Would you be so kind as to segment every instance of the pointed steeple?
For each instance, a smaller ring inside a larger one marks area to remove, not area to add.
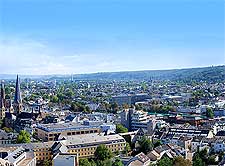
[[[4,83],[5,82],[1,81],[1,98],[5,100],[5,92]]]
[[[14,110],[17,115],[22,111],[22,101],[20,89],[20,83],[18,75],[17,74],[16,84],[15,91],[15,95],[13,105]]]
[[[5,107],[5,90],[3,81],[1,81],[1,93],[0,98],[1,102],[0,100],[0,105],[1,109],[3,107]]]
[[[21,95],[20,88],[20,81],[18,76],[17,74],[16,85],[15,92],[14,103],[22,103]]]
[[[1,89],[0,104],[0,119],[4,119],[5,115],[5,90],[3,80],[1,83]]]

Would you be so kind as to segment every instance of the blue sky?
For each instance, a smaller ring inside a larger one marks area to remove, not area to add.
[[[224,64],[225,60],[224,25],[224,14],[225,0],[47,0],[0,0],[0,60],[6,63],[0,65],[0,73],[39,74],[56,74],[85,73],[112,71],[117,71],[182,68],[217,65]]]

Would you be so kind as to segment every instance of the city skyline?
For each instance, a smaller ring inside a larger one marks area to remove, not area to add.
[[[1,9],[0,16],[0,58],[4,65],[0,65],[0,73],[5,74],[30,74],[34,75],[57,74],[72,74],[121,71],[154,70],[199,67],[217,65],[223,65],[225,61],[224,48],[224,2],[219,0],[200,0],[197,2],[190,0],[185,0],[181,2],[176,0],[167,1],[163,0],[158,1],[134,0],[122,2],[115,0],[105,2],[101,0],[89,1],[87,0],[83,1],[79,0],[75,1],[70,0],[65,2],[60,0],[54,2],[38,1],[31,1],[1,0],[0,5]]]

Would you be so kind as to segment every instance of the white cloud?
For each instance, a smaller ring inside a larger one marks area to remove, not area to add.
[[[48,43],[32,40],[10,39],[0,41],[0,58],[1,62],[0,69],[0,73],[13,74],[17,73],[22,74],[59,74],[82,73],[99,72],[104,71],[120,69],[121,70],[120,66],[117,65],[121,62],[113,63],[112,57],[106,56],[102,56],[94,54],[74,54],[75,50],[67,51],[68,52],[65,56],[65,52],[61,51],[60,48],[54,48],[50,47]]]
[[[62,46],[57,46],[53,43],[49,43],[45,41],[32,40],[28,39],[19,39],[9,38],[4,40],[0,40],[0,74],[41,74],[60,74],[83,73],[87,73],[111,71],[119,71],[157,69],[180,68],[198,66],[204,66],[221,63],[221,60],[224,60],[224,56],[219,55],[217,59],[211,56],[215,52],[213,49],[203,53],[197,50],[162,48],[155,48],[154,50],[146,49],[147,50],[139,49],[127,49],[125,48],[120,50],[116,49],[105,51],[105,54],[88,53],[80,52],[80,53],[72,49],[68,50]],[[92,52],[90,49],[86,51]]]

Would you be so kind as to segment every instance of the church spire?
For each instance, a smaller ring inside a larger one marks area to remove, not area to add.
[[[3,81],[1,81],[1,89],[0,104],[0,119],[4,119],[5,115],[5,90]]]
[[[20,89],[20,81],[18,76],[17,74],[16,84],[15,91],[15,95],[13,105],[15,113],[18,114],[22,111],[22,101]]]
[[[20,88],[20,81],[18,76],[17,74],[16,85],[15,92],[14,103],[22,103],[21,95]]]
[[[1,81],[1,93],[0,98],[1,102],[0,100],[0,105],[1,109],[3,107],[5,107],[5,90],[3,81]]]
[[[1,81],[1,97],[4,101],[5,99],[5,92],[4,83],[5,82]]]

